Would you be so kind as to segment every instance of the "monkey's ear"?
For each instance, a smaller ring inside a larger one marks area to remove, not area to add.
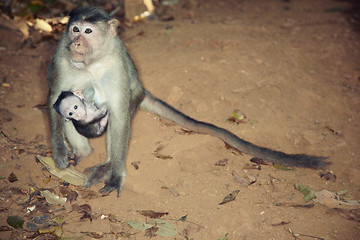
[[[109,31],[110,29],[110,33],[112,36],[116,36],[117,34],[117,26],[119,25],[119,21],[116,19],[112,19],[108,21],[109,27],[110,27]]]

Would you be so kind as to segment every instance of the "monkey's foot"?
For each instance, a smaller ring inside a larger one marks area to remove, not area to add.
[[[102,181],[107,177],[110,175],[111,170],[111,166],[110,162],[109,162],[91,168],[84,171],[91,171],[91,174],[90,174],[85,182],[84,187],[87,188],[88,188]]]
[[[70,165],[68,157],[59,157],[54,155],[53,158],[58,168],[63,169],[65,169],[69,167]]]
[[[100,193],[104,195],[109,195],[112,191],[117,190],[117,197],[120,197],[120,194],[122,190],[123,183],[124,177],[122,176],[118,176],[114,174],[111,174],[109,178],[106,182],[104,187],[101,190],[100,188]]]

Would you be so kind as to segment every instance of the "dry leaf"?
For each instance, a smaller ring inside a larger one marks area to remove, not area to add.
[[[88,237],[98,239],[104,238],[104,233],[100,232],[88,232],[86,233]]]
[[[45,32],[52,32],[52,26],[44,20],[42,19],[37,18],[36,20],[35,18],[35,23],[34,27],[37,29],[41,30]]]
[[[18,179],[16,175],[12,172],[8,177],[9,182],[13,183],[14,182],[18,181]]]
[[[69,166],[68,168],[64,169],[60,169],[56,166],[55,162],[52,158],[48,157],[43,157],[39,155],[36,156],[40,163],[41,163],[46,167],[49,172],[57,177],[58,177],[67,182],[76,186],[83,186],[87,177],[87,175],[79,171],[73,166]]]
[[[169,155],[165,155],[157,152],[153,152],[155,153],[152,153],[155,157],[166,160],[170,159],[174,158],[173,157]]]
[[[81,220],[86,219],[90,219],[88,220],[92,221],[92,213],[91,206],[88,204],[84,204],[80,206],[77,204],[73,204],[72,207],[73,210],[79,212],[77,213],[81,213],[84,215],[80,218]]]
[[[255,164],[262,165],[268,165],[268,163],[262,159],[260,158],[258,158],[254,157],[250,159],[250,162],[257,163]]]
[[[44,191],[40,191],[40,194],[43,198],[44,196],[46,200],[49,204],[60,205],[65,205],[67,199],[66,198],[62,198],[55,194],[50,192],[51,191],[46,190]]]
[[[136,170],[140,169],[139,168],[140,161],[134,161],[136,162],[132,162],[131,165],[133,165]]]
[[[91,199],[98,198],[102,196],[101,194],[92,190],[83,188],[78,188],[77,190],[82,199]]]
[[[240,183],[243,187],[246,187],[256,182],[257,180],[257,178],[256,177],[251,175],[247,175],[243,177],[239,175],[235,172],[235,169],[234,171],[233,169],[232,174],[236,183]]]
[[[164,215],[168,215],[170,213],[166,212],[157,212],[150,210],[137,210],[137,213],[138,211],[141,215],[152,218],[160,218]]]
[[[214,164],[217,166],[226,166],[227,162],[228,164],[228,159],[223,159],[218,161]]]
[[[239,150],[229,145],[228,143],[224,142],[225,144],[225,148],[231,151],[233,153],[231,154],[238,155],[242,155],[243,153]]]
[[[360,209],[360,201],[347,201],[339,200],[337,195],[336,194],[336,193],[328,191],[329,190],[320,190],[322,191],[315,192],[316,197],[314,200],[314,201],[326,206],[330,208],[349,209]]]
[[[336,180],[336,175],[331,171],[330,171],[326,173],[319,173],[319,175],[322,179],[323,178],[328,181],[332,181],[335,182]]]
[[[166,147],[166,145],[161,145],[157,147],[154,151],[154,153],[152,153],[155,157],[160,158],[165,160],[170,159],[174,158],[173,157],[169,155],[165,155],[160,153],[160,151]]]
[[[68,202],[72,203],[71,202],[76,200],[78,196],[77,192],[72,190],[67,187],[60,187],[60,191],[61,195],[67,198]]]
[[[231,201],[234,201],[236,198],[240,190],[236,190],[226,196],[219,205],[221,205],[227,203]]]
[[[153,227],[146,229],[145,234],[145,236],[152,238],[152,237],[156,237],[157,236],[156,232],[160,229],[157,227],[153,226]]]
[[[185,135],[192,135],[197,133],[194,131],[183,128],[181,128],[180,131],[177,132],[177,133]]]

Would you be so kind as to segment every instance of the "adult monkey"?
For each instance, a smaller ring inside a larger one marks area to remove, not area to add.
[[[257,146],[240,138],[228,131],[210,124],[195,120],[176,110],[153,96],[144,89],[138,78],[136,67],[116,33],[117,21],[113,19],[103,10],[93,7],[85,7],[71,11],[68,26],[59,43],[48,69],[49,97],[49,114],[51,130],[51,142],[53,150],[53,156],[59,168],[63,169],[69,166],[69,157],[74,154],[76,163],[91,153],[92,149],[87,138],[77,132],[71,122],[66,120],[53,109],[53,105],[62,91],[83,90],[90,87],[94,89],[94,100],[99,107],[104,106],[109,110],[107,141],[107,157],[105,163],[94,167],[92,172],[86,181],[84,187],[89,187],[98,183],[106,178],[105,186],[99,191],[105,195],[117,189],[118,197],[121,191],[126,173],[125,162],[130,132],[131,120],[139,106],[158,115],[197,132],[214,136],[219,138],[233,147],[250,155],[275,163],[291,166],[298,166],[312,168],[317,168],[324,165],[324,157],[313,156],[302,154],[287,154]],[[94,125],[88,124],[89,132],[93,132]],[[66,139],[71,146],[70,150],[67,145]],[[91,137],[97,137],[94,133]]]

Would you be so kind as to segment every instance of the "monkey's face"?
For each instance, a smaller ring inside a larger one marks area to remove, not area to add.
[[[87,111],[86,111],[84,103],[78,97],[74,96],[70,96],[63,99],[60,104],[59,109],[62,116],[68,119],[73,119],[77,121],[81,121],[86,119],[87,115]]]
[[[69,47],[71,59],[75,62],[78,63],[84,62],[86,64],[91,57],[92,53],[100,51],[104,44],[106,38],[103,29],[99,23],[97,25],[87,22],[78,21],[73,23],[69,28],[69,33],[70,43]]]

